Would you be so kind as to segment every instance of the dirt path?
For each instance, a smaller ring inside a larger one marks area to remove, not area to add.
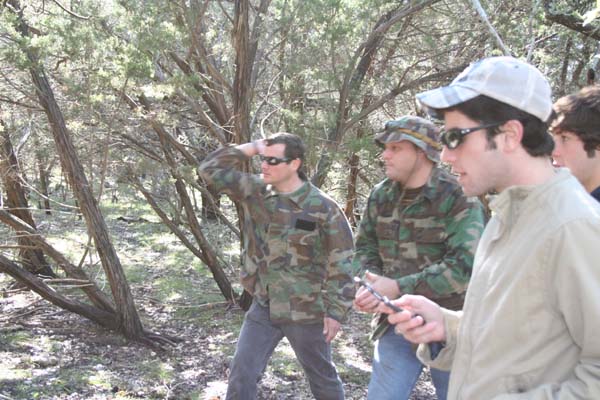
[[[140,310],[146,321],[160,321],[159,331],[182,337],[184,341],[168,351],[158,352],[134,343],[128,343],[121,337],[105,330],[84,319],[56,308],[26,292],[18,292],[0,299],[0,399],[224,399],[229,360],[233,352],[243,313],[238,309],[229,309],[223,304],[194,307],[160,303],[138,294]],[[354,314],[335,344],[335,361],[345,386],[348,399],[364,399],[370,370],[369,364],[371,347],[364,333],[368,325],[365,316]],[[289,345],[284,341],[277,349],[260,384],[259,399],[311,399],[306,383]],[[418,400],[434,399],[429,382],[421,381],[412,399]],[[156,322],[147,325],[157,327]]]

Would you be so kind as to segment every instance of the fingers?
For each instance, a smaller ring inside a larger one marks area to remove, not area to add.
[[[338,332],[338,329],[334,329],[330,328],[324,336],[325,336],[325,341],[328,343],[330,343],[336,336]]]
[[[253,143],[255,147],[257,154],[262,155],[264,155],[265,147],[266,149],[267,145],[266,139],[257,139],[259,140],[255,140]]]
[[[402,309],[403,310],[410,310],[412,309],[399,299],[395,299],[397,300],[391,300],[390,303],[397,307],[394,309],[385,304],[386,303],[380,302],[380,303],[377,309],[377,312],[382,313],[393,315],[392,314],[398,313],[398,308]],[[414,313],[409,313],[410,316]]]
[[[375,312],[379,303],[379,302],[367,289],[360,287],[355,296],[353,303],[354,308],[358,311],[365,312]]]
[[[329,343],[335,338],[341,327],[341,324],[337,321],[333,319],[326,317],[324,319],[324,324],[323,335],[325,336],[325,340],[328,344]]]
[[[413,329],[419,327],[423,325],[425,321],[423,317],[419,315],[416,315],[409,311],[405,310],[401,312],[388,315],[388,322],[393,325],[401,326],[403,330],[408,330]]]
[[[327,325],[324,325],[323,334],[327,343],[329,343],[331,339],[329,338],[330,334],[330,330],[328,329]]]
[[[397,324],[394,329],[395,333],[403,335],[408,341],[415,343],[427,343],[440,340],[438,322],[424,323],[422,317],[418,316],[407,322],[402,324]]]
[[[394,312],[388,307],[382,311],[388,313],[388,320],[394,327],[396,333],[401,334],[408,340],[414,343],[427,343],[433,341],[441,341],[445,340],[446,336],[444,321],[444,317],[440,308],[437,304],[422,296],[412,295],[405,295],[391,303],[404,309],[402,312]]]
[[[384,314],[392,314],[396,312],[385,304],[385,303],[380,302],[377,307],[376,312]]]
[[[380,276],[369,271],[366,271],[364,280],[370,283],[374,283],[376,281],[377,281]]]

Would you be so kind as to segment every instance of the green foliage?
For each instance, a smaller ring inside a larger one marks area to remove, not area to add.
[[[596,0],[596,7],[591,10],[586,12],[583,16],[583,26],[586,26],[590,24],[597,19],[600,18],[600,0]]]

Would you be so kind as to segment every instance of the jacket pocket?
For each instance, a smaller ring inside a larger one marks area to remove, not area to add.
[[[316,263],[315,259],[318,255],[319,239],[319,231],[317,230],[308,231],[300,229],[294,229],[289,232],[287,239],[288,254],[290,258],[289,262],[290,266],[309,266]]]
[[[299,281],[289,289],[289,304],[291,319],[295,322],[313,322],[321,320],[324,314],[324,308],[323,299],[321,293],[321,281],[310,281]]]
[[[444,228],[417,228],[415,231],[415,239],[417,243],[435,244],[444,243],[448,236]]]
[[[502,389],[507,393],[523,393],[531,389],[531,378],[529,374],[520,374],[518,375],[514,375],[506,376],[501,379],[502,385]]]

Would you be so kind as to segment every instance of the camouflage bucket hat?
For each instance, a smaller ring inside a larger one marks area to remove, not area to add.
[[[406,116],[396,120],[388,121],[385,125],[384,131],[378,134],[374,139],[377,144],[382,147],[387,143],[397,142],[406,140],[411,142],[416,146],[423,150],[428,158],[435,163],[439,163],[440,159],[439,156],[442,146],[439,141],[439,129],[430,121],[420,117],[412,116]]]

